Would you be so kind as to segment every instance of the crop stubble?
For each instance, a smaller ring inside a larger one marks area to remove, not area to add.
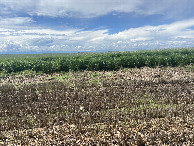
[[[64,74],[59,74],[36,76],[12,76],[1,79],[0,88],[0,144],[4,144],[41,145],[54,144],[63,145],[67,144],[88,145],[114,144],[127,145],[139,145],[186,144],[190,145],[194,143],[194,71],[181,68],[151,68],[146,67],[138,69],[125,69],[117,71],[101,72],[96,71],[72,72]]]

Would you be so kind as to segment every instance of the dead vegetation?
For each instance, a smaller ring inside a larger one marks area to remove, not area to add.
[[[67,144],[76,145],[194,145],[194,71],[181,68],[146,68],[138,69],[124,69],[119,71],[99,72],[89,71],[61,74],[46,75],[30,77],[28,76],[14,76],[7,78],[2,78],[0,82],[0,144],[43,145],[69,145]]]

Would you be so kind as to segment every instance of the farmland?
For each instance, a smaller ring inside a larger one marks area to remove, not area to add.
[[[171,49],[142,51],[120,52],[98,53],[87,53],[65,54],[42,54],[34,55],[36,54],[26,55],[0,55],[0,72],[5,73],[12,73],[24,71],[31,71],[47,73],[51,73],[65,71],[65,72],[72,71],[84,71],[82,70],[99,71],[118,70],[122,68],[138,68],[146,66],[151,67],[155,67],[160,66],[165,67],[170,66],[172,67],[189,65],[194,63],[194,48],[190,48],[186,49]]]
[[[19,55],[1,56],[0,62],[1,66],[0,95],[0,144],[43,145],[129,145],[194,145],[194,69],[193,65],[194,61],[194,49],[175,49],[173,50],[124,52],[120,52],[81,54],[71,54],[64,56],[64,54],[50,55],[50,54],[35,56],[37,55]]]

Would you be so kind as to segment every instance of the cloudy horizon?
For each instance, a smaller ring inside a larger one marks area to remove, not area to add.
[[[182,48],[190,47],[194,47],[194,0],[189,0],[182,1],[178,0],[163,0],[159,1],[151,0],[97,0],[84,0],[81,2],[77,0],[55,0],[51,1],[47,0],[0,0],[0,53],[30,53],[35,52],[39,53],[50,52],[65,52],[106,51],[126,51],[144,49]]]

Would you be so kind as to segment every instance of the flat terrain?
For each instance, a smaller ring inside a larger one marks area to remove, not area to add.
[[[124,69],[117,71],[90,71],[61,73],[49,75],[45,74],[38,75],[32,74],[6,76],[1,77],[0,84],[0,145],[6,144],[7,145],[15,144],[22,145],[47,145],[51,144],[58,145],[154,145],[194,145],[194,71],[192,66],[181,68],[149,68],[149,67],[129,69]]]

